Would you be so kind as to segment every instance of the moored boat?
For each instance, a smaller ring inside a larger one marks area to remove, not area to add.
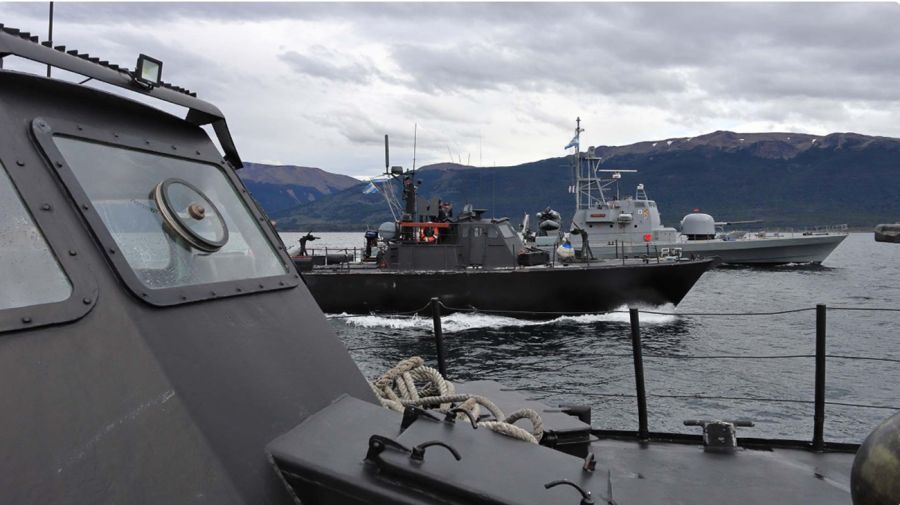
[[[896,223],[894,224],[880,224],[875,227],[874,233],[875,241],[879,242],[896,243],[900,243],[900,223]]]

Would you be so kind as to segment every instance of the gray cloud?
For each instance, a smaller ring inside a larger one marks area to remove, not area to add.
[[[362,84],[367,83],[379,75],[378,70],[359,63],[354,63],[341,64],[334,61],[335,56],[331,54],[321,54],[316,56],[301,54],[295,51],[289,51],[279,55],[279,59],[287,64],[294,71],[299,74],[332,81],[347,82]]]
[[[312,164],[358,173],[348,162],[369,156],[387,131],[401,144],[411,143],[411,123],[423,124],[421,151],[443,161],[448,146],[455,152],[475,151],[481,138],[492,151],[542,157],[560,142],[546,136],[569,136],[575,114],[604,123],[605,143],[693,135],[743,124],[816,130],[854,130],[885,135],[900,135],[900,90],[894,82],[900,73],[900,6],[890,3],[725,3],[721,4],[533,3],[72,3],[56,3],[57,40],[123,64],[131,64],[139,51],[162,58],[167,79],[197,91],[229,112],[246,157]],[[47,4],[0,3],[0,21],[35,31],[46,27]],[[278,139],[284,131],[296,132],[289,143]],[[503,164],[528,160],[509,154]],[[551,146],[546,152],[535,147],[543,142]]]

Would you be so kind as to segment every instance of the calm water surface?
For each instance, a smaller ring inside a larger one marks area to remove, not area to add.
[[[822,266],[788,266],[772,268],[721,268],[706,273],[678,307],[655,308],[666,315],[641,314],[644,354],[735,355],[814,354],[815,345],[815,313],[811,311],[773,316],[690,316],[685,313],[765,312],[812,307],[819,302],[832,307],[900,307],[900,245],[875,243],[871,233],[850,235]],[[535,322],[477,314],[455,314],[444,318],[443,326],[448,345],[450,375],[457,380],[490,378],[549,403],[590,403],[595,427],[637,429],[636,400],[606,395],[634,394],[634,378],[630,352],[628,314],[612,313]],[[813,358],[735,360],[731,359],[679,359],[645,358],[646,387],[649,395],[690,395],[812,400],[814,385]],[[746,436],[775,436],[805,439],[812,437],[813,404],[652,397],[648,398],[651,431],[691,432],[681,424],[685,418],[750,418],[757,427],[739,429]],[[333,327],[347,345],[366,377],[375,377],[401,359],[417,354],[434,364],[434,352],[430,318],[361,317],[332,319]],[[900,358],[900,313],[828,311],[828,354]],[[827,401],[900,407],[900,364],[888,362],[831,359],[827,360]],[[826,441],[861,441],[876,424],[895,411],[830,405],[826,409]],[[322,239],[309,245],[317,247],[363,247],[362,233],[319,233]],[[283,233],[284,241],[291,246],[301,234]]]

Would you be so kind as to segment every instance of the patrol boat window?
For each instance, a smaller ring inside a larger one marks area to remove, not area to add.
[[[57,135],[52,139],[130,267],[144,286],[151,290],[286,275],[287,268],[276,253],[222,170],[211,164]]]
[[[64,301],[69,298],[72,292],[72,286],[49,247],[43,235],[34,222],[13,185],[2,163],[0,163],[0,310],[24,307]]]

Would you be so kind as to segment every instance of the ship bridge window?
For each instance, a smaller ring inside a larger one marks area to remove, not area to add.
[[[69,298],[72,292],[72,286],[25,206],[14,187],[4,166],[0,162],[0,310],[18,308],[64,301]]]
[[[503,223],[499,225],[500,231],[504,238],[508,239],[516,236],[516,233],[514,229],[511,224],[507,222],[508,223]]]
[[[284,275],[287,269],[224,173],[216,165],[62,136],[54,136],[54,142],[132,271],[144,287],[151,290]],[[157,189],[168,184],[171,195],[167,209],[160,208]],[[172,222],[180,222],[186,227],[193,227],[187,234]],[[202,238],[208,235],[208,240],[199,242],[190,238],[194,236]]]
[[[498,238],[500,235],[500,233],[497,226],[489,226],[487,230],[488,239],[489,238]]]

